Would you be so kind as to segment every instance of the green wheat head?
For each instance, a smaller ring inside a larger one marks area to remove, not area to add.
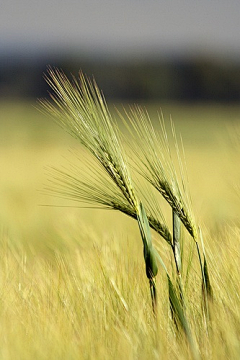
[[[124,153],[119,138],[117,126],[110,113],[104,98],[94,81],[92,82],[81,73],[79,75],[79,83],[74,77],[72,84],[62,72],[56,69],[49,69],[49,73],[46,79],[48,83],[54,92],[51,96],[53,103],[46,101],[42,102],[44,109],[51,113],[60,125],[80,142],[84,147],[88,149],[108,176],[115,187],[112,193],[102,191],[101,185],[96,187],[92,184],[88,185],[85,182],[79,183],[75,177],[61,171],[55,170],[54,180],[65,186],[62,189],[63,194],[69,197],[96,202],[105,206],[119,210],[137,219],[144,247],[144,256],[146,268],[146,273],[150,281],[150,286],[154,313],[156,300],[155,286],[153,279],[157,274],[157,262],[155,258],[155,250],[153,247],[150,234],[145,231],[148,220],[143,206],[137,197],[133,187],[131,178],[127,167]],[[167,229],[165,225],[162,232],[165,236]],[[152,224],[158,224],[161,229],[160,223],[156,221]],[[87,190],[84,195],[82,190]]]
[[[57,195],[74,201],[108,209],[117,210],[137,220],[143,245],[143,252],[147,276],[149,280],[153,311],[156,315],[157,301],[155,278],[158,272],[158,262],[168,277],[169,299],[173,315],[185,334],[191,347],[195,359],[197,353],[185,312],[184,294],[181,279],[181,270],[182,266],[180,242],[180,223],[182,223],[196,243],[201,267],[205,304],[207,309],[207,298],[206,293],[212,293],[208,271],[205,252],[203,252],[204,264],[202,265],[201,255],[199,250],[197,229],[191,209],[189,197],[186,191],[183,177],[181,187],[173,163],[166,130],[163,122],[160,122],[161,135],[155,131],[146,110],[136,106],[127,115],[128,123],[127,127],[134,139],[131,143],[135,166],[140,174],[159,192],[172,208],[173,229],[172,235],[165,222],[162,214],[152,197],[149,189],[144,195],[133,182],[130,173],[126,155],[123,149],[118,128],[116,122],[109,111],[105,99],[95,83],[86,77],[80,72],[78,80],[74,78],[71,82],[60,70],[50,68],[45,78],[52,90],[51,101],[41,101],[42,109],[53,116],[57,123],[82,144],[92,154],[92,160],[85,162],[85,172],[82,166],[63,169],[51,168],[49,189]],[[166,267],[152,242],[150,227],[156,231],[170,246],[172,250],[179,280],[176,289],[171,279]],[[179,149],[176,144],[181,173],[183,169],[179,154]],[[82,165],[84,159],[80,159]]]

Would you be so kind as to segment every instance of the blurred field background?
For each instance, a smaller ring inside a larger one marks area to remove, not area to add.
[[[145,280],[141,241],[136,222],[119,213],[108,211],[65,207],[73,204],[68,201],[55,198],[43,193],[48,178],[46,166],[63,166],[75,161],[68,149],[75,149],[80,156],[87,156],[77,143],[51,120],[36,109],[37,104],[29,101],[5,102],[1,103],[1,161],[0,189],[1,193],[0,219],[1,223],[1,313],[1,358],[6,359],[27,359],[69,359],[122,358],[123,354],[127,358],[189,358],[190,354],[184,342],[178,343],[168,312],[168,305],[166,301],[166,280],[163,274],[158,275],[158,287],[160,302],[159,332],[153,333],[150,299],[145,295],[147,284]],[[240,206],[239,187],[240,171],[238,166],[239,154],[239,105],[190,105],[178,103],[145,103],[154,122],[161,105],[168,130],[172,116],[178,134],[182,136],[185,150],[188,178],[194,213],[203,230],[209,262],[213,288],[216,294],[216,306],[210,339],[206,337],[198,306],[201,284],[195,268],[196,253],[193,258],[191,281],[186,287],[193,327],[203,358],[237,358],[239,353],[239,274],[238,270],[239,256],[239,212]],[[170,252],[161,239],[154,235],[154,240],[167,264],[171,269]],[[189,256],[192,246],[185,232],[186,244],[185,257]]]
[[[208,225],[212,226],[216,223],[236,221],[238,217],[239,198],[236,189],[239,179],[239,170],[237,164],[239,157],[239,125],[240,107],[236,105],[208,105],[204,104],[190,105],[178,103],[142,103],[148,110],[153,122],[157,122],[159,111],[163,112],[167,128],[170,132],[170,117],[173,120],[177,133],[183,139],[190,190],[196,214],[205,221],[210,218]],[[40,113],[37,102],[1,102],[1,118],[5,120],[1,122],[1,145],[2,149],[1,166],[4,170],[1,174],[1,217],[6,222],[14,220],[14,226],[24,232],[28,227],[39,226],[41,218],[54,216],[58,213],[66,210],[43,207],[39,205],[54,204],[55,199],[42,193],[47,181],[46,166],[65,165],[73,158],[68,149],[76,149],[81,153],[78,143],[56,125],[52,119]],[[124,105],[127,109],[129,104],[118,103],[110,107],[115,114],[115,106],[121,110]],[[80,219],[86,211],[67,209],[67,213],[79,214]],[[98,217],[98,211],[87,212],[90,217]],[[61,205],[68,205],[63,199]],[[121,122],[120,127],[125,131]]]
[[[178,135],[183,139],[192,206],[197,222],[202,227],[215,299],[209,335],[201,315],[201,282],[196,255],[188,235],[184,231],[185,259],[192,258],[191,275],[187,281],[187,268],[183,268],[183,279],[188,305],[188,315],[202,359],[240,359],[240,302],[239,298],[240,228],[239,214],[240,210],[240,78],[239,1],[204,1],[197,3],[126,1],[119,3],[108,0],[56,2],[52,0],[38,2],[9,0],[1,3],[0,20],[0,169],[0,359],[18,359],[189,359],[191,355],[185,342],[177,336],[169,310],[165,275],[160,271],[157,280],[159,303],[159,323],[155,327],[145,276],[141,241],[136,222],[117,212],[72,207],[78,205],[46,194],[44,188],[49,178],[46,168],[50,166],[64,166],[74,159],[69,149],[73,149],[81,156],[88,156],[78,143],[57,126],[51,119],[37,110],[37,98],[48,97],[48,88],[43,78],[48,65],[56,66],[76,76],[80,69],[89,76],[93,75],[104,93],[112,112],[134,103],[146,106],[153,122],[157,123],[157,113],[162,110],[168,130],[172,118]],[[173,266],[169,250],[163,241],[153,233],[154,241],[169,269]],[[170,226],[170,209],[166,205],[164,209]]]

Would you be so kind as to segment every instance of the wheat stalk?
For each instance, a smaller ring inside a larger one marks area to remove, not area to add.
[[[163,121],[158,122],[162,133],[156,133],[148,114],[146,110],[139,107],[140,106],[131,107],[129,112],[125,111],[126,114],[130,123],[126,125],[134,137],[135,141],[131,143],[131,148],[135,155],[136,163],[136,167],[138,171],[164,198],[169,204],[177,215],[195,241],[197,240],[197,228],[194,221],[190,205],[189,197],[187,193],[182,192],[186,190],[185,187],[184,180],[182,181],[183,191],[181,190],[174,165],[172,159],[167,133]],[[183,176],[182,165],[179,155],[178,156],[181,173]],[[176,143],[177,154],[179,154],[179,150]]]
[[[59,124],[89,150],[92,155],[94,156],[116,186],[121,192],[128,204],[128,215],[133,215],[137,218],[144,248],[144,256],[146,268],[146,274],[149,280],[154,314],[156,311],[156,295],[154,278],[157,274],[158,269],[155,254],[155,250],[152,245],[151,237],[143,231],[148,220],[141,215],[145,212],[143,205],[138,199],[133,188],[132,181],[126,165],[125,156],[119,140],[117,127],[109,111],[105,100],[98,88],[95,82],[88,79],[80,72],[78,81],[73,77],[73,83],[59,70],[50,68],[46,80],[54,92],[51,96],[53,104],[49,101],[42,101],[41,103],[44,110],[51,113]],[[92,185],[81,184],[91,192],[94,200],[101,201],[111,207],[126,211],[126,206],[113,201],[109,198],[104,200],[101,191],[96,194]],[[65,195],[78,197],[81,192],[75,178],[62,173],[65,179]]]
[[[78,81],[73,77],[73,83],[59,70],[50,68],[46,80],[54,92],[51,96],[52,101],[42,101],[41,103],[45,111],[50,112],[61,126],[79,141],[92,154],[99,164],[101,171],[96,170],[97,177],[93,182],[91,178],[86,181],[80,179],[76,176],[63,170],[53,169],[52,181],[57,187],[56,192],[61,196],[70,198],[76,201],[83,201],[100,205],[104,207],[119,210],[137,220],[143,244],[146,273],[149,280],[153,311],[156,315],[156,293],[155,278],[158,272],[157,259],[163,262],[153,245],[150,229],[150,225],[170,244],[173,250],[178,274],[180,275],[181,263],[179,243],[180,225],[179,218],[197,243],[195,225],[188,205],[180,189],[173,163],[162,154],[162,147],[158,148],[158,140],[147,113],[138,108],[132,112],[133,117],[131,124],[140,141],[135,152],[141,173],[162,195],[169,203],[173,211],[173,239],[166,226],[162,225],[148,209],[148,215],[134,188],[126,163],[126,158],[120,141],[118,128],[108,109],[106,102],[94,81],[92,82],[80,72]],[[191,338],[186,321],[184,307],[177,299],[173,285],[167,272],[169,291],[169,299],[173,310],[190,342]],[[166,132],[163,131],[163,139],[160,140],[168,155],[170,155]],[[111,183],[111,186],[105,184],[102,175],[102,169]],[[181,300],[183,300],[182,288],[180,283],[180,290]]]
[[[109,111],[106,103],[95,82],[92,82],[84,77],[83,73],[79,72],[79,84],[74,77],[72,84],[65,74],[57,69],[50,68],[46,80],[54,92],[51,96],[54,104],[47,100],[41,101],[42,106],[47,112],[52,114],[57,122],[91,152],[94,157],[97,158],[104,169],[120,189],[131,206],[136,207],[138,204],[133,191],[131,179],[124,160],[123,150],[121,146],[117,132],[116,126],[113,128],[114,121]]]
[[[92,162],[87,164],[88,171],[82,167],[84,161],[82,159],[81,166],[74,168],[61,169],[52,167],[48,170],[48,184],[44,189],[49,193],[59,197],[67,199],[80,203],[88,204],[97,208],[117,210],[134,219],[137,220],[137,213],[135,208],[130,205],[123,194],[115,184],[107,178],[100,167],[97,167],[97,164]],[[172,236],[159,209],[154,207],[154,203],[148,200],[147,196],[142,194],[147,212],[147,216],[150,227],[164,239],[170,246],[172,243]],[[158,220],[159,216],[162,221]],[[91,173],[90,171],[89,166],[91,167]]]
[[[180,226],[177,219],[179,218],[194,240],[197,250],[198,257],[201,269],[202,278],[203,296],[205,303],[205,309],[208,309],[207,302],[209,297],[212,300],[212,290],[209,277],[206,256],[203,248],[203,253],[204,265],[203,265],[199,248],[198,239],[198,232],[191,209],[190,200],[185,185],[183,167],[177,142],[174,128],[172,123],[172,132],[175,139],[175,145],[178,158],[179,166],[182,179],[182,187],[180,184],[173,162],[168,138],[163,119],[160,119],[159,125],[161,130],[161,135],[155,131],[147,111],[135,105],[128,113],[125,111],[130,121],[128,128],[137,141],[130,144],[138,143],[137,147],[132,146],[132,149],[136,156],[136,162],[138,171],[164,198],[168,202],[172,209],[173,219],[173,237],[172,248],[177,272],[179,276],[179,292],[184,306],[184,299],[181,281],[181,254],[179,238]]]

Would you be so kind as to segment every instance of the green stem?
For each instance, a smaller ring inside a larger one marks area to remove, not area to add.
[[[157,295],[155,279],[154,278],[150,278],[149,281],[150,289],[152,304],[153,313],[156,318],[157,316]]]
[[[172,248],[176,267],[177,273],[177,280],[180,298],[183,306],[185,306],[184,302],[183,287],[182,288],[181,273],[182,268],[181,255],[180,241],[181,231],[181,221],[177,214],[174,210],[172,210],[173,226],[173,241]]]

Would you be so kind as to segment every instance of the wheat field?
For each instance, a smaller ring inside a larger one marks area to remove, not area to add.
[[[152,312],[142,253],[142,245],[136,221],[116,211],[79,208],[79,204],[51,196],[43,191],[48,178],[46,166],[65,166],[73,156],[72,149],[83,157],[89,156],[78,144],[49,118],[38,111],[33,103],[1,102],[0,107],[1,168],[0,183],[0,246],[1,250],[0,273],[1,304],[0,309],[0,359],[183,359],[192,359],[186,339],[176,331],[169,308],[167,296],[167,278],[161,268],[157,277],[158,313],[157,322]],[[239,297],[240,231],[239,213],[240,207],[240,169],[238,165],[240,153],[240,108],[236,106],[165,104],[145,104],[153,118],[161,106],[167,126],[171,114],[177,133],[181,133],[184,145],[188,177],[188,186],[191,194],[194,214],[202,228],[214,297],[210,312],[211,318],[208,327],[202,317],[201,294],[201,282],[196,252],[188,232],[183,231],[184,257],[189,267],[183,267],[182,272],[187,304],[187,314],[201,359],[240,359],[240,301]],[[158,235],[153,233],[153,241],[169,270],[174,277],[173,261],[169,248]],[[171,212],[167,205],[163,205],[169,225]]]

